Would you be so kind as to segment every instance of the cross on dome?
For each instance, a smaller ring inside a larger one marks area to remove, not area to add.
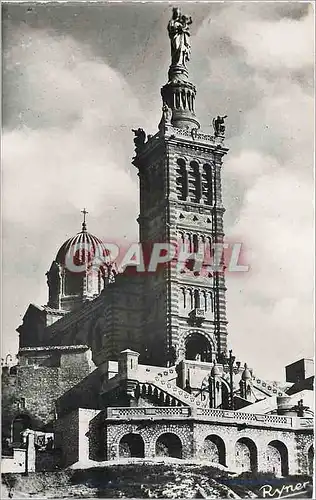
[[[86,221],[86,216],[88,213],[88,212],[85,207],[82,211],[81,209],[81,213],[83,213],[83,219],[82,228],[82,232],[85,232],[87,230]]]

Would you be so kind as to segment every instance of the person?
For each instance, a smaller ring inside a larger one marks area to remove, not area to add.
[[[172,65],[176,66],[181,65],[186,66],[186,64],[190,59],[191,50],[190,39],[189,25],[192,24],[192,19],[182,15],[179,8],[173,8],[173,12],[172,17],[168,24],[168,32],[171,43],[171,59]]]
[[[47,451],[51,451],[53,448],[53,439],[52,437],[48,437],[46,445],[46,449]]]

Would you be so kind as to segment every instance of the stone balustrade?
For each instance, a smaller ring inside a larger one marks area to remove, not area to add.
[[[309,429],[313,429],[313,419],[309,418],[289,417],[285,416],[241,413],[228,410],[222,410],[201,408],[179,407],[115,407],[106,409],[108,419],[119,419],[117,420],[152,418],[159,419],[163,418],[170,419],[175,419],[190,418],[214,423],[213,422],[225,424],[234,424],[238,425],[245,424],[249,426],[262,427],[289,429],[300,429],[304,428]]]
[[[286,393],[274,385],[270,383],[267,383],[266,381],[259,378],[254,375],[253,378],[253,385],[258,388],[271,395],[282,396],[286,396]]]
[[[186,139],[191,138],[192,142],[212,144],[219,146],[223,145],[224,141],[224,137],[216,137],[213,135],[200,132],[196,129],[194,133],[190,130],[179,128],[169,124],[165,126],[165,137],[168,138],[172,137],[179,138],[185,137]],[[153,135],[149,135],[144,145],[142,153],[147,149],[148,145],[160,139],[161,135],[160,131]]]
[[[108,407],[106,411],[107,413],[107,418],[114,419],[124,419],[129,418],[134,419],[142,418],[159,417],[157,418],[165,417],[169,419],[177,417],[183,418],[187,418],[191,416],[191,409],[187,407],[128,407],[112,408]]]

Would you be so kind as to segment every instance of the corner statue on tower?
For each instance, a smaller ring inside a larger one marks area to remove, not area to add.
[[[168,30],[169,36],[171,43],[171,58],[172,66],[186,66],[186,64],[190,59],[191,47],[190,42],[190,38],[189,25],[192,24],[192,19],[185,16],[186,15],[181,15],[181,12],[179,8],[173,8],[173,12],[172,17],[168,24]]]

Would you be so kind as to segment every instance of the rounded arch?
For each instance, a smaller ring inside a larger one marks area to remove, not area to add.
[[[186,164],[188,163],[189,159],[186,155],[180,155],[182,156],[178,156],[177,159],[177,163],[180,164],[182,162],[184,162]],[[180,160],[180,163],[179,162]]]
[[[189,172],[190,183],[189,192],[191,201],[194,202],[199,203],[201,196],[201,179],[199,165],[196,161],[192,160],[189,165],[188,174]]]
[[[313,476],[314,468],[314,447],[315,446],[311,445],[308,450],[307,454],[308,460],[308,473],[309,475]]]
[[[193,332],[187,336],[184,343],[185,347],[185,359],[192,360],[197,360],[207,362],[212,362],[212,346],[211,342],[207,339],[205,335],[204,335],[199,332]]]
[[[132,433],[128,433],[121,438],[119,442],[119,457],[126,458],[134,457],[139,458],[144,458],[144,440],[140,434]]]
[[[224,409],[229,409],[231,408],[230,403],[231,396],[230,393],[230,387],[228,383],[228,381],[223,378],[222,379],[222,401],[221,408]]]
[[[158,436],[156,440],[155,447],[155,452],[156,456],[164,456],[176,458],[182,458],[183,449],[182,442],[181,438],[176,434],[171,432],[166,432],[168,433],[163,433]]]
[[[288,461],[288,450],[285,444],[278,440],[274,440],[269,442],[267,448],[267,464],[268,470],[278,476],[287,476],[289,472]]]
[[[244,437],[237,440],[235,447],[235,454],[236,466],[244,472],[256,472],[258,469],[258,456],[257,447],[255,443],[250,438]]]
[[[187,171],[186,166],[186,159],[182,158],[177,158],[176,164],[176,177],[177,195],[179,199],[185,201],[188,195]]]
[[[218,463],[225,466],[226,464],[226,449],[225,444],[222,438],[216,435],[211,434],[206,437],[204,441],[204,450],[203,448],[204,457],[214,463]]]
[[[202,169],[202,197],[205,204],[210,205],[212,204],[213,200],[213,191],[212,166],[208,163],[204,163]]]
[[[12,442],[17,444],[23,442],[22,433],[27,429],[32,429],[32,421],[31,417],[27,414],[26,413],[22,413],[17,415],[16,415],[12,421]]]

